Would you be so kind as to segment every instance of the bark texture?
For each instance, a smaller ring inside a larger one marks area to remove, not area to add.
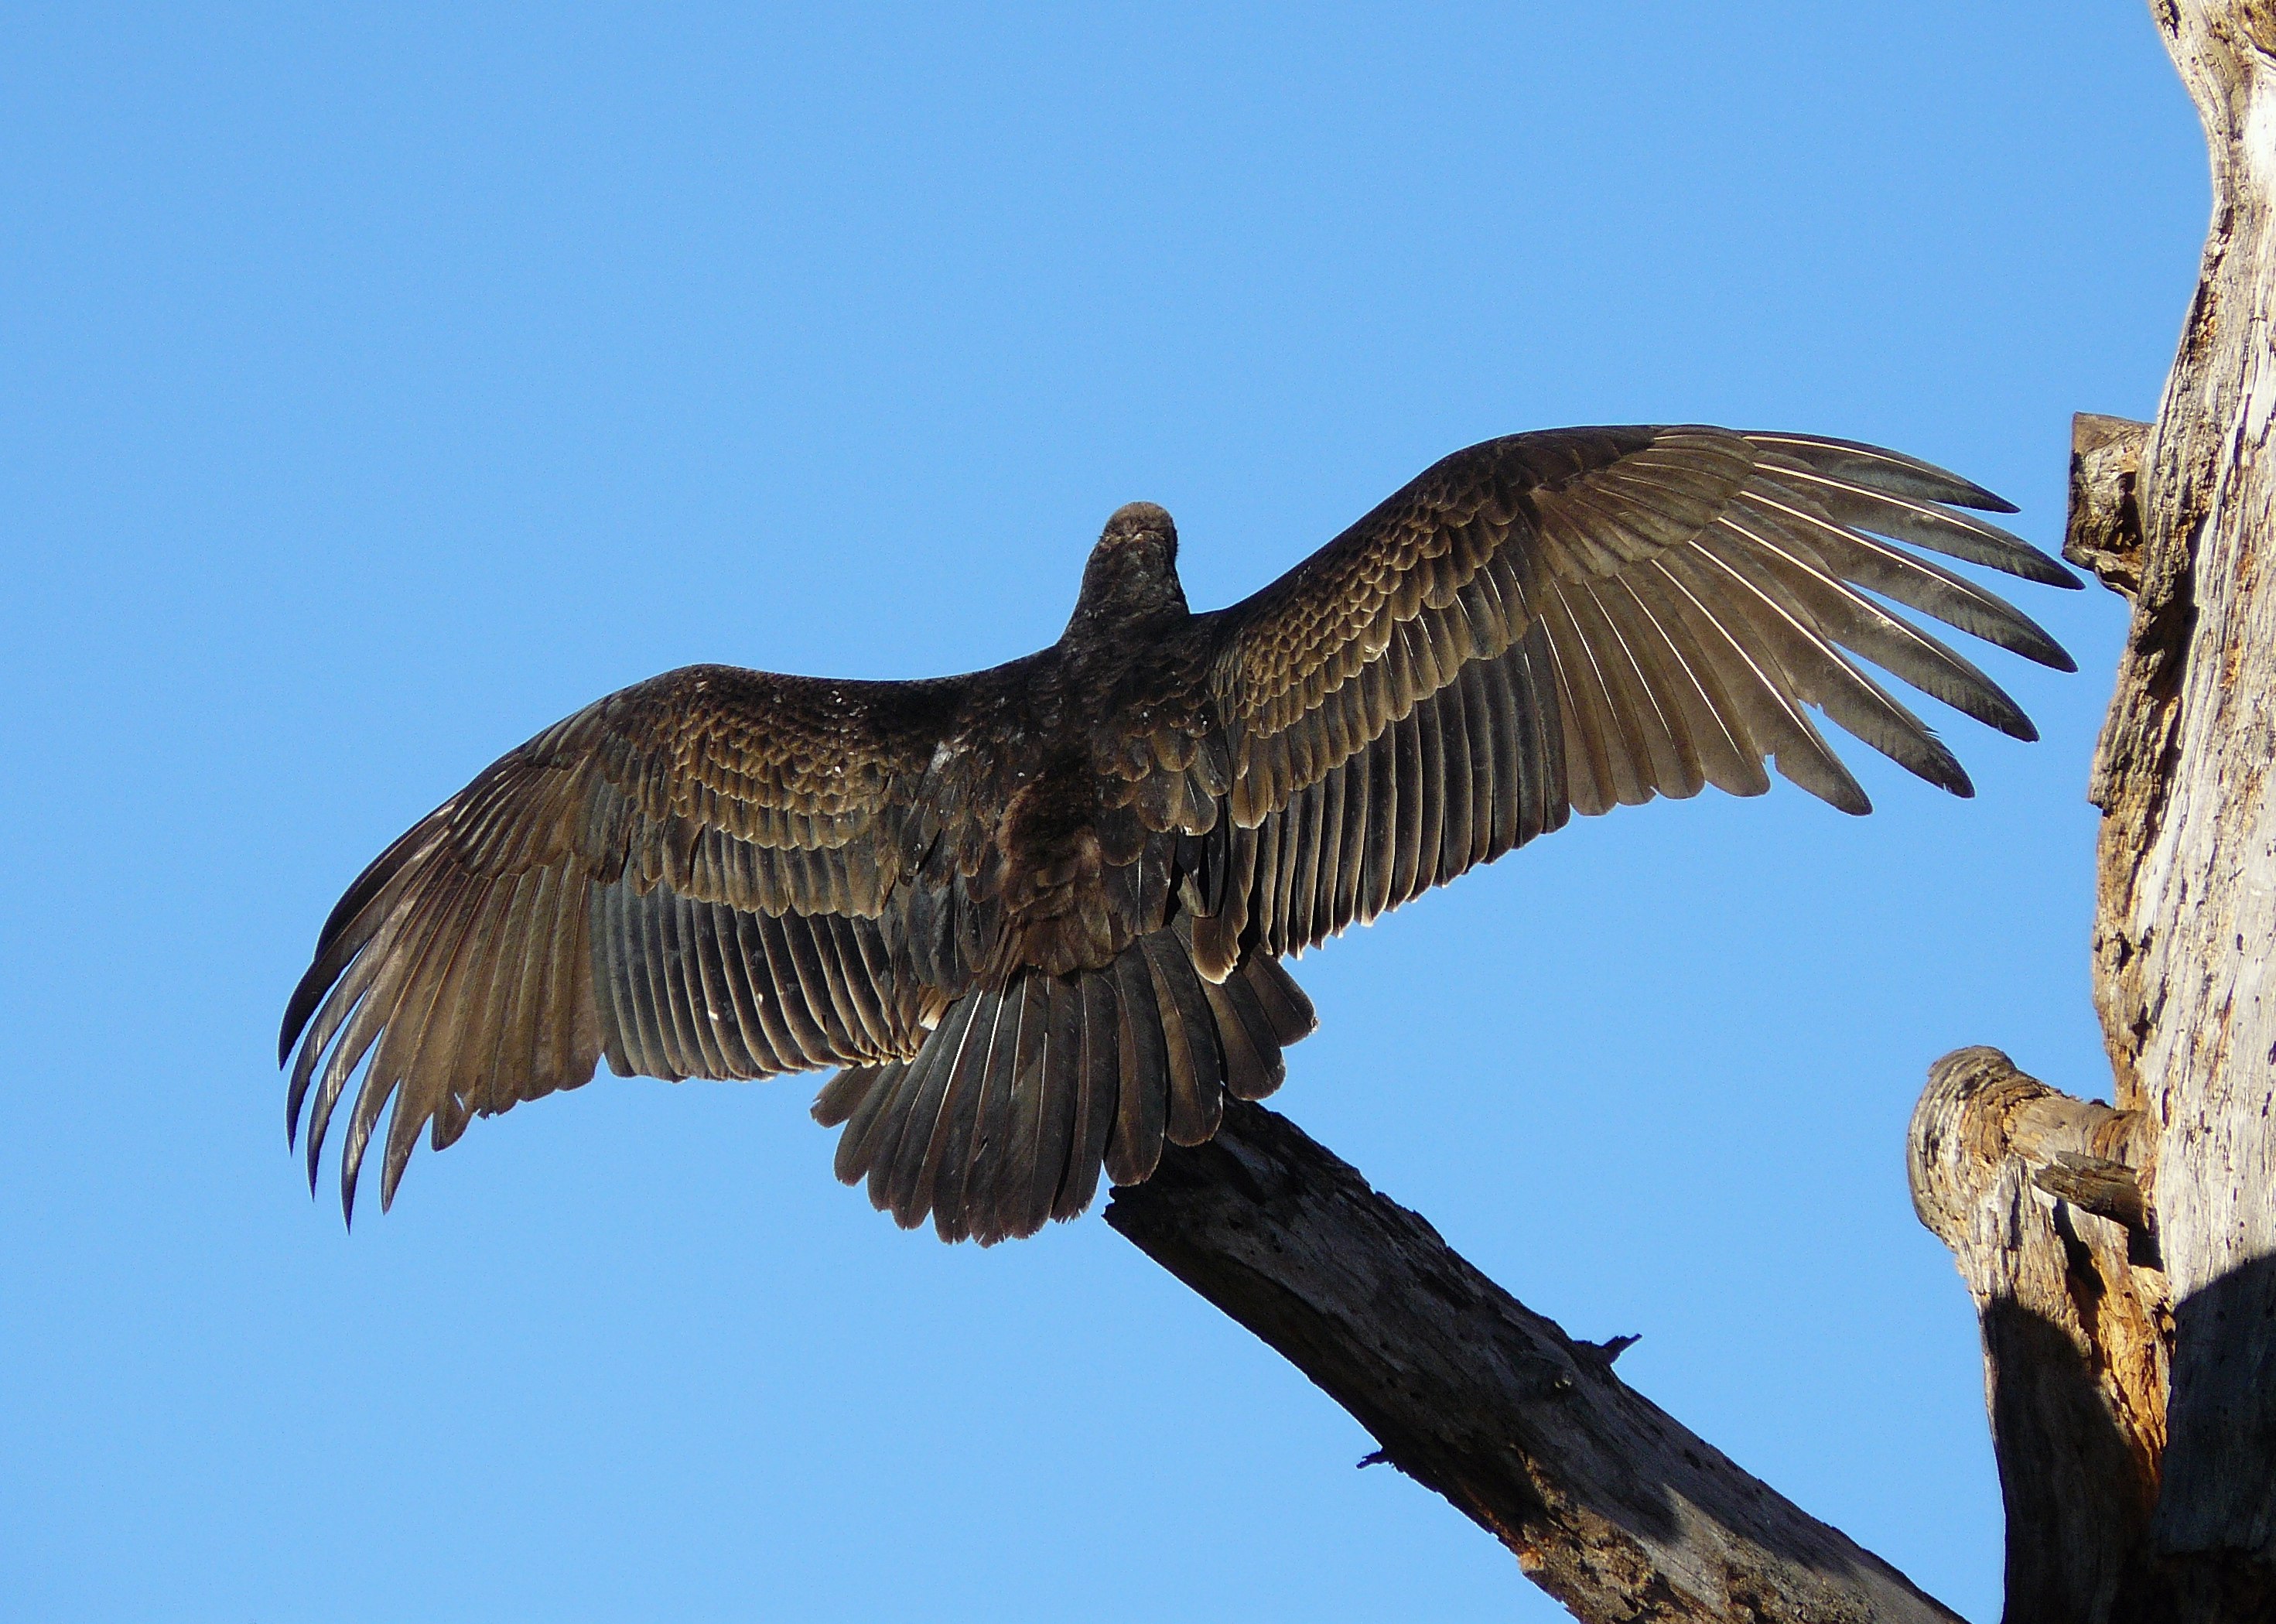
[[[2276,313],[2276,240],[2270,232],[2270,198],[2276,166],[2276,6],[2229,0],[2158,0],[2151,11],[2204,124],[2215,202],[2196,293],[2141,466],[2141,580],[2117,693],[2098,754],[2091,795],[2106,814],[2101,834],[2095,945],[2096,991],[2122,1108],[2142,1112],[2156,1131],[2146,1172],[2175,1312],[2166,1442],[2153,1530],[2155,1553],[2249,1572],[2276,1558],[2276,1127],[2271,1116],[2276,1028],[2268,949],[2276,932],[2276,596],[2269,570],[2276,482],[2267,444],[2276,391],[2269,327]]]
[[[1579,1342],[1511,1297],[1452,1250],[1425,1220],[1373,1191],[1356,1172],[1269,1110],[1236,1103],[1210,1144],[1168,1153],[1149,1182],[1116,1190],[1105,1219],[1171,1272],[1288,1358],[1370,1431],[1384,1460],[1438,1492],[1512,1550],[1525,1573],[1583,1620],[1750,1620],[1759,1624],[1855,1624],[1956,1620],[1887,1564],[1787,1501],[1618,1379],[1611,1362],[1623,1345]]]

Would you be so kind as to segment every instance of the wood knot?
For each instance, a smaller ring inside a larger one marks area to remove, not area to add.
[[[2139,594],[2143,564],[2143,529],[2137,494],[2143,451],[2151,425],[2126,419],[2084,413],[2075,414],[2063,558],[2093,573],[2105,586],[2132,600]]]

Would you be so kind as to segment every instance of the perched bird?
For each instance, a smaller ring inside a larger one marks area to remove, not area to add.
[[[422,1126],[440,1150],[479,1115],[588,1081],[603,1057],[618,1074],[743,1079],[837,1066],[813,1112],[840,1133],[836,1172],[903,1223],[989,1243],[1082,1211],[1098,1183],[1145,1180],[1164,1150],[1210,1138],[1225,1099],[1270,1095],[1315,1013],[1280,960],[1585,814],[1713,786],[1745,796],[1768,788],[1764,764],[1847,813],[1870,804],[1807,714],[1808,707],[1955,795],[1973,793],[1966,773],[1925,725],[1858,667],[1860,657],[2014,738],[2037,736],[2020,708],[1976,666],[1876,600],[1889,600],[2053,668],[2075,668],[2044,630],[1999,597],[1886,538],[2055,586],[2079,584],[2053,558],[1961,510],[2014,511],[1976,485],[1902,455],[1839,440],[1695,426],[1574,429],[1492,439],[1443,459],[1278,581],[1225,610],[1188,611],[1170,514],[1135,502],[1108,519],[1061,639],[1039,653],[977,673],[914,682],[838,681],[694,665],[606,696],[498,760],[372,861],[334,908],[283,1021],[289,1134],[306,1123],[310,1185],[334,1109],[362,1066],[339,1165],[344,1209],[390,1100],[381,1189],[387,1205]]]

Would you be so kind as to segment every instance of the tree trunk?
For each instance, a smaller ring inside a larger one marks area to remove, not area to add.
[[[2096,951],[2097,991],[2122,1106],[2144,1111],[2157,1126],[2156,1206],[2176,1315],[2172,1385],[2155,1540],[2160,1556],[2264,1566],[2276,1555],[2276,1134],[2269,1114],[2276,1055],[2276,1005],[2267,952],[2276,928],[2276,810],[2268,778],[2276,763],[2276,594],[2267,578],[2276,472],[2265,460],[2276,388],[2270,336],[2276,296],[2270,202],[2276,163],[2276,7],[2181,0],[2158,8],[2160,27],[2204,121],[2212,161],[2215,206],[2197,293],[2145,456],[2143,475],[2143,575],[2119,694],[2097,764],[2094,797],[2107,815],[2100,843]]]

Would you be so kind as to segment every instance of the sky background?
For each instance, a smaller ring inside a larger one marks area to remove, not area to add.
[[[1499,1545],[1395,1472],[1353,1469],[1372,1441],[1291,1369],[1090,1217],[988,1253],[901,1233],[832,1180],[808,1078],[742,1086],[613,1080],[479,1124],[348,1233],[285,1152],[275,1024],[327,909],[366,860],[500,752],[607,690],[694,660],[882,679],[983,667],[1051,641],[1104,514],[1134,497],[1171,508],[1196,607],[1244,596],[1449,450],[1526,427],[1690,419],[1867,438],[1944,462],[2022,504],[2022,532],[2059,545],[2071,413],[2151,416],[2191,286],[2207,204],[2201,137],[2139,4],[1067,8],[829,8],[0,7],[1,838],[16,854],[0,940],[0,1616],[44,1620],[1556,1619]],[[2124,619],[2114,596],[2009,585],[2080,657],[2075,678],[1970,647],[2045,730],[2025,747],[1930,705],[1980,787],[1961,803],[1847,747],[1878,812],[1851,821],[1794,790],[1631,809],[1573,827],[1301,963],[1323,1020],[1275,1103],[1526,1301],[1584,1338],[1641,1332],[1620,1373],[1740,1462],[1978,1620],[1998,1613],[2000,1522],[1968,1298],[1906,1197],[1902,1131],[1931,1059],[1984,1042],[2073,1092],[2106,1091],[2086,960],[2095,820],[2083,791]]]

